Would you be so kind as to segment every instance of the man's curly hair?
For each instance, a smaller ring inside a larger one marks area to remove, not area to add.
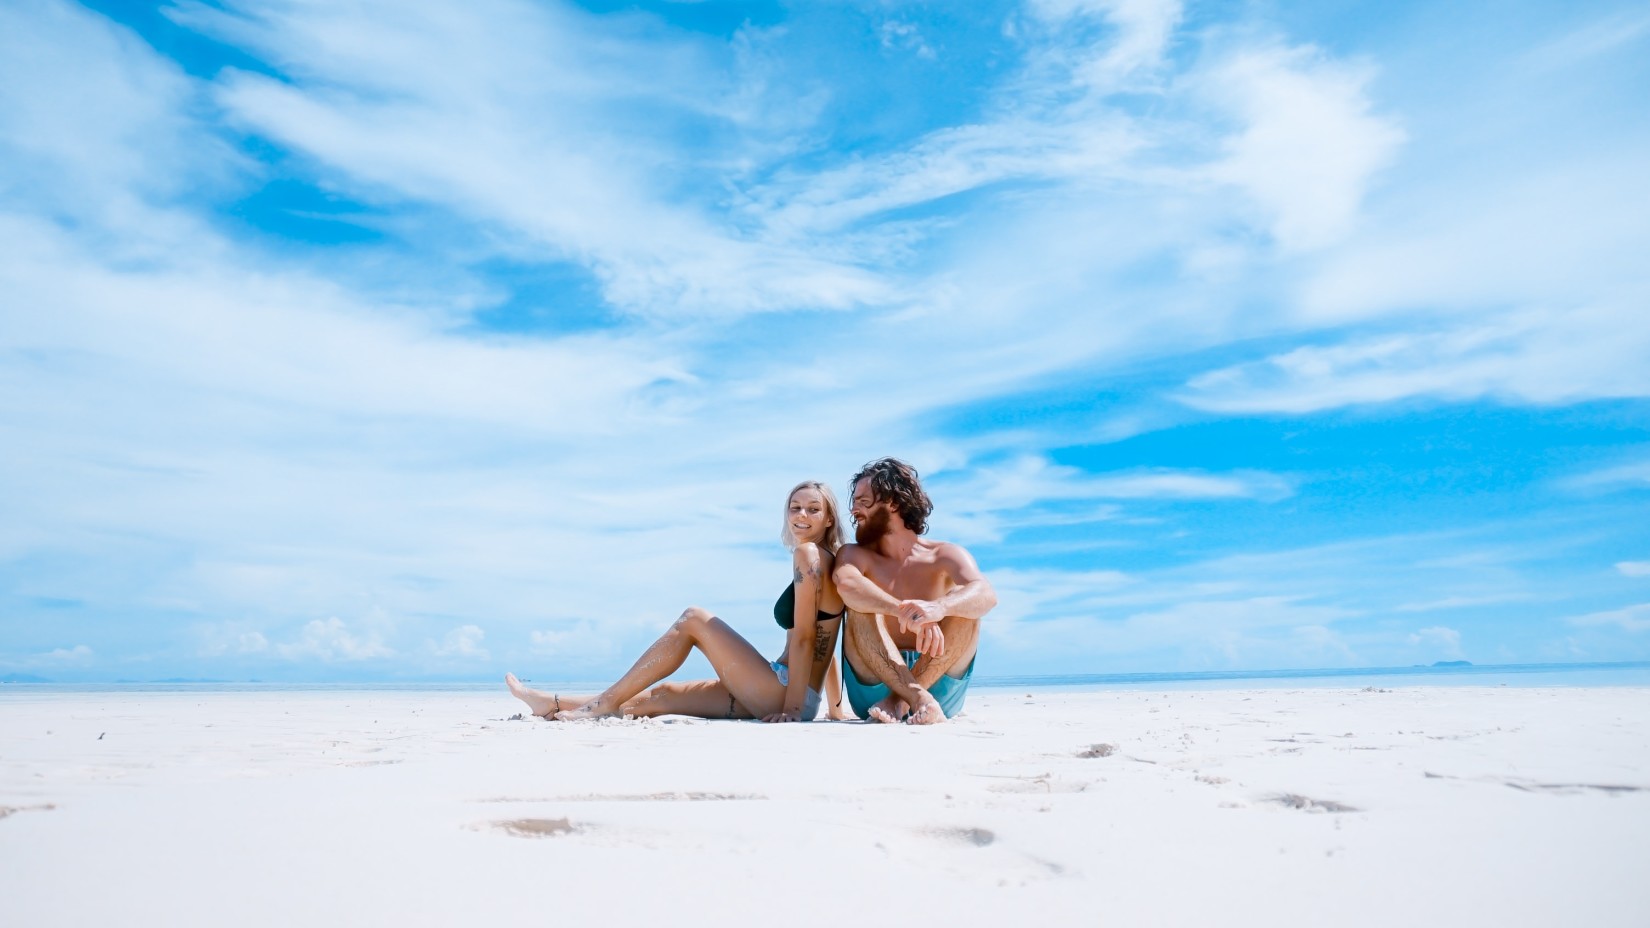
[[[867,463],[850,481],[851,488],[866,480],[875,502],[891,501],[907,528],[919,535],[927,531],[927,519],[933,508],[932,502],[921,486],[917,470],[905,462],[890,457]]]

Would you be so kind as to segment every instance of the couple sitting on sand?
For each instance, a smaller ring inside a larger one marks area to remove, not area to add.
[[[973,668],[980,618],[996,604],[995,594],[967,551],[955,544],[922,539],[932,506],[911,465],[888,457],[865,466],[850,482],[856,544],[845,544],[835,498],[828,486],[811,480],[797,485],[788,498],[782,541],[793,550],[793,577],[774,607],[775,621],[788,632],[785,653],[771,663],[722,620],[700,608],[690,606],[617,682],[595,697],[555,694],[527,688],[512,674],[505,676],[511,691],[541,717],[569,720],[614,716],[681,715],[776,722],[811,721],[818,715],[838,633],[845,623],[843,681],[855,716],[880,722],[939,723],[961,711]],[[718,679],[655,685],[680,667],[695,646],[706,656]]]

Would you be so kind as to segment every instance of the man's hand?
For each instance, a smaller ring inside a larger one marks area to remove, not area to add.
[[[778,723],[801,722],[801,710],[795,710],[793,711],[783,711],[765,716],[762,720],[765,723]]]
[[[920,626],[917,632],[916,650],[923,654],[936,658],[943,656],[945,649],[945,642],[943,632],[938,624]]]
[[[945,618],[944,608],[937,602],[926,600],[905,600],[900,603],[898,613],[901,630],[907,632],[920,632],[922,627],[935,625]]]

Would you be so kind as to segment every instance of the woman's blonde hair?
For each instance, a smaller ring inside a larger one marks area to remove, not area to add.
[[[840,517],[837,499],[832,489],[824,481],[806,480],[799,483],[788,492],[785,499],[780,539],[787,548],[794,549],[797,543],[789,521],[789,507],[791,499],[799,490],[812,489],[820,494],[824,502],[824,512],[830,523],[821,542],[825,549],[834,554],[846,541],[845,528]]]

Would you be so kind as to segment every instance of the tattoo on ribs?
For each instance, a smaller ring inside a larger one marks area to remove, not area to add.
[[[730,699],[729,706],[725,718],[730,719],[734,719],[736,714],[736,698],[730,694]]]
[[[830,653],[834,638],[834,632],[823,625],[816,625],[813,658],[817,662],[826,660]]]

